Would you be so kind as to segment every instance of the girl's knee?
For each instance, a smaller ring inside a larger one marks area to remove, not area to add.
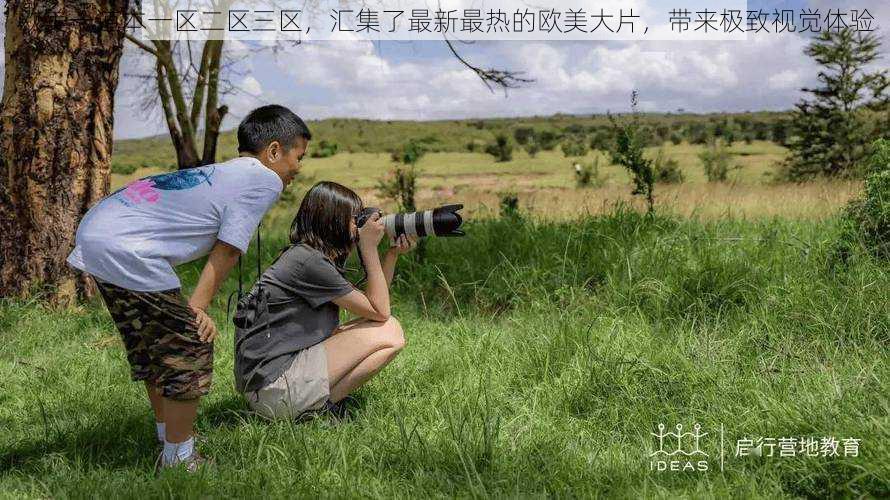
[[[403,329],[399,321],[395,317],[391,316],[383,325],[382,331],[383,329],[384,340],[390,348],[400,351],[405,347],[406,341]]]

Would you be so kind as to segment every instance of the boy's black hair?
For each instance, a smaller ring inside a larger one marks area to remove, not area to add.
[[[285,149],[289,149],[297,143],[297,139],[302,138],[308,141],[312,136],[307,126],[303,120],[286,107],[279,105],[267,105],[255,109],[248,114],[239,125],[237,133],[239,153],[244,152],[258,154],[273,141],[278,141]]]

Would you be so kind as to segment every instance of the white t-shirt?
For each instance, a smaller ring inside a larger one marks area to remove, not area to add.
[[[180,282],[172,267],[207,255],[218,239],[246,252],[255,231],[264,215],[281,193],[283,184],[279,176],[254,158],[241,157],[226,162],[153,176],[135,181],[105,198],[89,210],[78,227],[74,249],[68,257],[68,264],[103,281],[134,291],[160,291],[180,288]]]

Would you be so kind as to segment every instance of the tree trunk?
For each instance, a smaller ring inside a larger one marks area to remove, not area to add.
[[[40,292],[56,304],[71,304],[78,294],[87,290],[85,280],[66,265],[66,257],[72,249],[77,225],[87,209],[107,194],[112,147],[113,107],[127,11],[127,0],[9,0],[7,4],[5,49],[6,71],[0,122],[0,267],[0,297],[20,297]]]

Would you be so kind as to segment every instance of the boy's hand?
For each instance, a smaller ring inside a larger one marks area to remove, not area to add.
[[[388,251],[396,255],[401,255],[406,253],[415,248],[417,242],[417,238],[410,237],[405,234],[401,234],[395,241],[391,241],[391,245]]]
[[[198,308],[192,307],[192,309],[196,315],[196,323],[200,340],[204,342],[213,342],[218,335],[218,331],[212,318],[203,310]]]

